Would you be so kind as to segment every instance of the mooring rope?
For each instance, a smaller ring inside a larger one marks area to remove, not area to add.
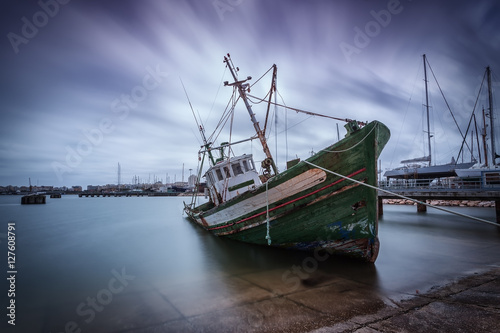
[[[433,208],[449,213],[471,219],[476,221],[485,223],[493,225],[499,227],[500,224],[490,221],[472,216],[453,211],[448,209],[433,205],[414,199],[383,189],[348,177],[335,172],[324,168],[304,160],[305,163],[337,176],[351,181],[364,186],[399,197],[408,200],[415,202],[418,204],[424,205]]]
[[[319,151],[323,151],[331,153],[341,153],[346,152],[352,149],[353,149],[360,144],[374,131],[377,126],[374,126],[360,141],[351,147],[347,148],[348,149],[338,150],[336,151],[324,149],[323,149]]]
[[[268,189],[268,180],[266,183],[266,217],[267,229],[267,233],[266,238],[268,242],[268,245],[271,245],[270,227],[269,214],[269,208]]]

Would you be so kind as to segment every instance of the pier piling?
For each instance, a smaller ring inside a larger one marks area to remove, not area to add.
[[[21,204],[45,204],[46,202],[46,196],[41,194],[36,194],[38,195],[27,195],[22,197],[21,200]]]
[[[383,215],[383,198],[379,197],[378,200],[378,215],[379,217]]]
[[[417,212],[426,212],[427,210],[427,206],[419,203],[417,203]]]
[[[495,200],[495,205],[496,217],[496,221],[500,226],[500,200]]]

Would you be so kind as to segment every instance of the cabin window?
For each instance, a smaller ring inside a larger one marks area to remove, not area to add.
[[[253,170],[255,169],[253,162],[254,161],[250,159],[249,161],[248,159],[250,169]]]
[[[243,160],[242,162],[243,166],[245,172],[248,172],[249,170],[247,162],[247,160]]]
[[[232,177],[231,176],[229,169],[227,166],[225,166],[223,167],[226,177],[228,178]]]
[[[233,174],[236,176],[240,174],[244,174],[243,173],[241,166],[238,161],[238,163],[236,163],[232,164],[232,166]]]
[[[223,180],[223,176],[221,170],[222,169],[216,169],[215,172],[216,170],[216,174],[219,181],[222,181]]]

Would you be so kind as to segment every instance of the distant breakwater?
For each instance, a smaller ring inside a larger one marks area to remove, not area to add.
[[[459,200],[426,200],[425,202],[431,205],[436,206],[445,206],[466,207],[495,207],[495,201],[491,201]],[[404,199],[383,199],[383,204],[398,205],[417,205],[417,203],[413,201]]]

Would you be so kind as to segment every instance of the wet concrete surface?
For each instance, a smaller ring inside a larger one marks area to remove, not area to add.
[[[405,294],[401,300],[394,301],[358,283],[342,279],[321,282],[313,288],[304,286],[290,294],[278,295],[270,293],[266,295],[262,287],[243,285],[237,286],[243,290],[247,290],[248,294],[236,301],[231,296],[218,298],[205,291],[200,296],[200,308],[185,312],[178,308],[186,315],[163,323],[139,329],[133,329],[127,332],[141,333],[150,332],[312,332],[316,333],[337,332],[487,332],[498,332],[500,325],[500,266],[481,272],[477,272],[440,288],[434,288],[424,294],[416,293],[412,295]],[[212,303],[212,307],[206,307],[205,302]],[[255,287],[262,292],[253,293]]]
[[[385,307],[373,314],[366,314],[359,316],[355,316],[343,322],[311,331],[315,333],[340,332],[449,332],[498,332],[500,328],[500,267],[481,273],[477,273],[438,289],[422,295],[418,294],[406,300],[400,301]]]

